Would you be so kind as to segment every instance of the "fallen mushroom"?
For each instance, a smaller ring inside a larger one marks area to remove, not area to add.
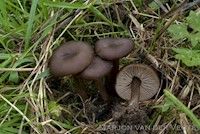
[[[109,77],[109,91],[110,89],[112,94],[114,90],[115,80],[116,82],[116,76],[118,72],[119,67],[119,59],[125,56],[126,56],[132,51],[133,47],[133,41],[131,39],[125,38],[114,39],[112,38],[104,38],[106,39],[101,39],[95,43],[95,53],[102,58],[108,60],[112,60],[114,65]]]
[[[121,69],[118,74],[116,79],[116,83],[115,88],[117,93],[121,98],[129,101],[129,106],[133,106],[138,107],[138,102],[147,100],[153,97],[158,91],[160,85],[160,81],[155,71],[150,67],[146,65],[142,64],[131,64]]]
[[[83,85],[82,80],[77,76],[75,76],[75,74],[77,74],[84,70],[91,62],[94,56],[94,52],[91,46],[85,42],[79,41],[69,41],[61,45],[54,51],[50,61],[50,70],[53,75],[58,77],[61,76],[74,75],[74,78],[77,84],[77,91],[84,100],[87,98],[87,93],[85,88]]]
[[[101,77],[102,77],[110,72],[113,66],[113,65],[111,61],[107,61],[100,58],[101,57],[95,56],[90,65],[83,71],[79,74],[80,77],[91,80],[94,80],[96,86],[98,90],[104,101],[109,102],[110,100],[111,99],[106,90],[101,79]]]
[[[139,108],[139,101],[142,101],[147,100],[154,96],[157,92],[159,88],[160,82],[158,77],[155,71],[150,67],[146,65],[142,64],[131,64],[127,66],[126,66],[120,70],[117,76],[116,80],[116,84],[115,86],[117,94],[123,99],[128,100],[129,102],[128,106],[126,106],[119,104],[116,105],[113,112],[113,121],[111,125],[118,126],[143,126],[147,125],[148,119],[148,117],[145,110]],[[142,128],[139,130],[134,127],[130,129],[125,131],[123,130],[117,130],[118,133],[138,133],[142,131],[146,133],[150,133],[146,130]],[[110,129],[107,133],[111,133]]]

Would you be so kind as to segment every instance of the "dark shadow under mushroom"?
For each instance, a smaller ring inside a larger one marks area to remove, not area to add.
[[[117,129],[114,131],[115,133],[126,134],[138,133],[144,131],[144,128],[143,128],[147,123],[148,119],[149,119],[146,113],[147,112],[138,108],[134,108],[129,106],[124,106],[120,104],[117,104],[114,109],[112,114],[114,122],[113,121],[111,125],[115,125],[115,126],[120,129]],[[107,133],[111,134],[111,131],[107,131]]]
[[[104,60],[97,56],[95,56],[90,65],[83,71],[79,74],[79,76],[85,79],[92,80],[94,81],[95,85],[99,92],[102,97],[102,99],[106,102],[110,102],[111,100],[111,96],[108,94],[106,89],[103,83],[102,78],[104,76],[110,72],[113,66],[113,65],[111,61],[108,61]]]

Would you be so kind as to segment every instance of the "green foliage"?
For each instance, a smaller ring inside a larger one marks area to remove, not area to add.
[[[32,33],[33,25],[35,23],[32,23],[36,20],[34,20],[36,12],[38,1],[39,0],[33,0],[32,3],[29,17],[27,31],[26,29],[25,43],[25,47],[24,45],[25,49],[25,50],[29,50],[28,49],[30,45],[31,33]]]
[[[3,63],[0,63],[0,67],[3,68],[11,68],[16,69],[14,68],[19,68],[24,65],[27,64],[33,65],[32,64],[34,63],[34,59],[33,57],[29,57],[32,55],[27,55],[27,57],[21,58],[19,58],[23,55],[19,54],[14,54],[10,55],[3,53],[1,54],[0,55],[4,56],[0,60]],[[2,77],[0,77],[0,83],[4,82],[8,77],[8,81],[11,82],[18,83],[20,78],[20,74],[19,73],[15,71],[16,72],[8,72],[2,73]]]
[[[187,18],[188,25],[195,31],[199,31],[200,33],[200,27],[199,23],[200,19],[200,14],[198,13],[193,12],[195,11],[190,11],[189,16]]]
[[[193,12],[195,11],[190,11],[189,16],[186,18],[186,22],[184,23],[178,24],[174,24],[169,27],[168,30],[171,36],[174,40],[187,39],[187,41],[191,44],[191,48],[193,49],[183,48],[173,48],[172,50],[176,52],[175,58],[182,61],[183,63],[189,67],[195,66],[199,66],[200,64],[200,26],[199,24],[200,20],[200,14]],[[192,31],[187,30],[189,29],[192,29]]]
[[[185,48],[173,48],[171,49],[177,53],[175,56],[175,58],[183,61],[183,63],[189,67],[196,66],[200,65],[200,50],[193,50]]]
[[[18,134],[18,130],[19,131],[17,128],[9,127],[5,127],[7,128],[2,128],[0,131],[1,134]],[[22,131],[21,134],[28,134],[28,132]]]
[[[61,115],[61,111],[62,109],[60,105],[53,101],[51,101],[48,103],[49,111],[51,114],[53,119],[58,119]]]
[[[166,98],[167,99],[173,103],[175,107],[176,108],[180,110],[186,114],[191,120],[195,126],[199,129],[200,129],[200,121],[189,108],[185,106],[182,102],[175,97],[169,90],[165,89],[164,92],[164,94]]]
[[[167,111],[171,109],[169,108],[173,106],[173,103],[171,101],[167,100],[166,100],[164,104],[157,105],[152,107],[152,108],[156,108],[160,109],[162,113],[167,112]]]
[[[0,134],[17,134],[19,132],[19,128],[21,124],[22,116],[14,109],[13,108],[10,112],[9,111],[11,108],[11,106],[5,101],[1,98],[0,99],[0,130]],[[18,99],[22,100],[23,98],[27,96],[27,94],[21,94],[20,98],[17,97],[20,97],[16,94],[12,94],[12,95],[3,96],[7,99],[11,99],[13,98],[12,102]],[[17,106],[15,106],[19,109],[17,110],[24,111],[26,107],[25,108],[24,102],[18,101]],[[27,134],[29,133],[25,130],[22,130],[21,134]],[[7,116],[8,112],[9,114],[9,116]]]
[[[156,10],[157,10],[161,7],[154,1],[150,3],[149,6],[150,7]],[[168,0],[159,0],[163,3],[169,2],[168,1]]]
[[[144,0],[133,0],[133,1],[136,6],[140,8],[141,7],[142,7]]]
[[[84,5],[83,3],[79,2],[74,3],[60,2],[45,1],[44,0],[44,5],[55,7],[61,7],[69,9],[84,9],[88,8],[88,5]]]
[[[183,24],[178,24],[180,25],[175,24],[170,26],[168,29],[168,30],[171,34],[172,38],[176,40],[184,38],[188,38],[189,36],[189,34],[187,30],[187,26],[184,22]]]

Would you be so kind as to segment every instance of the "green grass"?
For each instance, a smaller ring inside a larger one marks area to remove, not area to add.
[[[192,121],[197,128],[200,129],[200,120],[198,119],[197,118],[189,108],[187,107],[180,101],[172,94],[167,90],[164,90],[164,95],[165,93],[166,98],[173,102],[175,106],[188,116]]]
[[[195,45],[196,49],[191,52],[199,51],[196,46],[200,41],[191,43],[192,39],[192,35],[197,33],[189,28],[188,34],[189,40],[182,38],[175,39],[175,35],[178,36],[173,30],[164,31],[162,35],[157,36],[163,29],[165,23],[173,17],[169,16],[161,20],[154,18],[160,18],[162,13],[162,9],[157,7],[154,9],[153,4],[147,5],[142,1],[135,0],[131,1],[125,1],[117,4],[112,0],[103,0],[87,1],[81,0],[74,2],[66,2],[63,0],[55,0],[55,2],[48,0],[34,0],[30,1],[24,0],[0,0],[0,133],[11,134],[15,134],[19,133],[23,134],[34,133],[55,133],[64,132],[79,133],[83,132],[88,133],[97,132],[97,127],[110,121],[110,119],[98,122],[91,122],[86,112],[89,104],[82,103],[78,96],[73,94],[75,86],[72,77],[55,78],[51,75],[48,65],[51,56],[54,50],[63,42],[74,40],[86,41],[93,46],[98,39],[108,37],[116,38],[125,37],[130,38],[135,42],[134,51],[128,56],[123,58],[121,66],[131,63],[136,63],[140,62],[151,65],[151,61],[143,59],[139,61],[137,53],[141,51],[146,51],[155,58],[159,64],[157,70],[160,74],[163,85],[160,91],[153,101],[142,102],[146,108],[153,106],[155,107],[151,112],[149,125],[162,125],[168,123],[173,126],[178,125],[182,125],[179,114],[183,113],[187,115],[184,123],[195,126],[200,130],[198,109],[199,103],[195,101],[194,96],[199,96],[199,82],[200,74],[198,65],[187,66],[180,61],[181,59],[177,57],[172,48],[185,48],[189,49]],[[189,11],[184,11],[177,19],[176,23],[172,22],[173,26],[187,23]],[[92,99],[99,96],[91,82],[86,82]],[[188,90],[188,84],[191,79],[195,81]],[[176,3],[168,3],[170,7],[174,7]],[[188,58],[186,53],[181,53],[183,57]],[[197,7],[194,6],[192,14],[196,11]],[[138,24],[134,19],[140,23],[139,27],[134,24]],[[166,90],[162,92],[165,89],[171,89],[171,93]],[[175,110],[176,113],[169,117]],[[180,102],[185,99],[187,102]],[[168,132],[164,128],[162,131]],[[120,13],[121,9],[125,12]],[[184,106],[189,104],[191,107]],[[192,17],[188,19],[191,22]]]

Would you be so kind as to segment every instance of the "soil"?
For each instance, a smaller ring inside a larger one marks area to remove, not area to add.
[[[134,108],[130,106],[124,106],[120,104],[117,104],[114,108],[112,112],[112,116],[114,121],[108,126],[106,131],[105,132],[109,134],[130,134],[141,133],[145,133],[142,126],[143,126],[147,125],[148,117],[145,111],[143,110]]]
[[[136,109],[132,107],[128,107],[121,104],[120,102],[124,102],[125,101],[118,97],[113,97],[113,99],[111,103],[105,103],[102,99],[98,92],[94,90],[94,88],[95,87],[88,87],[93,89],[94,91],[88,90],[92,92],[88,92],[89,96],[93,96],[84,103],[81,100],[78,95],[74,94],[72,89],[71,94],[67,96],[59,101],[59,104],[65,105],[69,108],[66,108],[71,111],[72,115],[67,114],[63,112],[63,117],[69,119],[74,119],[71,116],[75,117],[77,121],[84,122],[87,124],[93,125],[97,123],[108,121],[109,119],[113,118],[113,121],[109,124],[107,125],[105,130],[101,130],[97,132],[108,134],[124,134],[129,133],[127,134],[134,133],[146,133],[142,128],[141,126],[147,125],[149,111],[146,108],[144,111],[145,106],[144,108],[140,107],[140,109]],[[65,80],[63,83],[63,79],[57,79],[53,77],[48,82],[50,83],[48,83],[53,92],[53,97],[49,97],[55,100],[57,99],[55,98],[60,98],[63,94],[67,92],[67,90],[69,91],[71,90],[66,88],[69,87],[69,86]],[[89,86],[94,85],[91,83],[89,83]],[[87,87],[87,82],[86,85]]]

